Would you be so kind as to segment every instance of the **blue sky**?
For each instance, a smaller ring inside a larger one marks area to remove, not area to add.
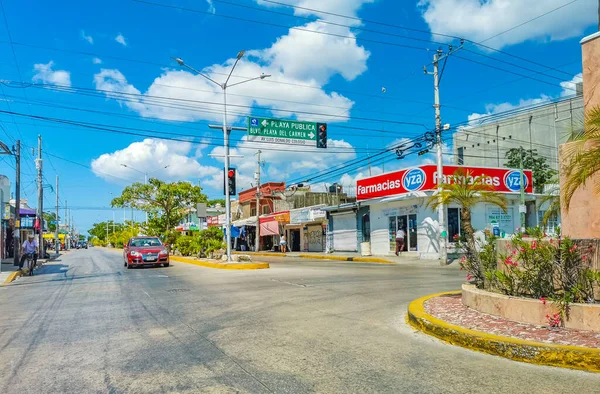
[[[448,61],[441,84],[443,122],[457,125],[483,114],[498,112],[572,93],[569,81],[576,80],[581,70],[580,38],[597,30],[595,0],[533,2],[522,0],[489,1],[455,0],[388,1],[384,0],[280,0],[299,9],[258,0],[148,0],[168,7],[128,0],[93,2],[65,1],[2,0],[8,27],[0,19],[0,111],[12,111],[18,114],[0,113],[0,140],[10,145],[18,138],[24,143],[22,194],[35,207],[34,163],[29,148],[37,144],[37,134],[43,137],[45,179],[53,185],[56,174],[61,178],[60,205],[67,200],[79,229],[87,229],[93,222],[112,218],[112,211],[105,209],[126,184],[143,180],[143,175],[120,164],[170,180],[198,181],[211,198],[222,198],[222,161],[208,155],[222,153],[222,134],[206,125],[221,123],[221,91],[203,79],[179,68],[169,57],[178,57],[221,82],[239,50],[247,51],[234,73],[233,82],[265,72],[273,77],[234,87],[229,91],[229,122],[242,126],[250,115],[329,122],[329,148],[327,152],[244,142],[243,132],[232,132],[232,151],[245,157],[234,161],[239,173],[238,187],[250,186],[256,165],[254,154],[259,147],[264,153],[263,181],[299,181],[324,173],[312,182],[316,190],[336,181],[351,189],[356,178],[368,174],[367,163],[340,168],[341,163],[379,153],[400,140],[417,136],[434,127],[432,77],[423,74],[423,65],[430,64],[435,49],[460,42],[431,32],[463,37],[509,53],[503,54],[469,44]],[[384,162],[373,159],[371,171],[377,173],[411,165],[432,156],[395,160],[390,152]],[[6,157],[0,162],[0,172],[14,181],[14,159]],[[55,195],[48,188],[44,204],[54,207]],[[545,81],[541,82],[493,68],[489,65]],[[560,9],[521,26],[515,27],[563,5]],[[116,218],[122,221],[123,211],[116,211]],[[531,64],[512,55],[535,61]],[[161,135],[175,140],[153,138]]]

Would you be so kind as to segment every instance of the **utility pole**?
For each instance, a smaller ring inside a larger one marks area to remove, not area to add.
[[[439,252],[440,264],[443,266],[447,264],[447,243],[446,220],[446,207],[442,203],[443,181],[443,163],[442,140],[441,108],[440,101],[439,87],[447,59],[450,55],[463,48],[464,40],[461,40],[461,45],[454,49],[450,46],[448,53],[443,54],[441,49],[437,50],[433,57],[433,73],[429,73],[425,65],[424,70],[425,74],[433,74],[434,84],[434,98],[435,120],[435,139],[437,147],[437,182],[438,186],[437,190],[439,203],[438,210],[439,234],[438,232],[439,248]],[[440,74],[439,70],[439,62],[444,59],[444,65]]]
[[[524,154],[522,146],[520,147],[520,203],[521,203],[519,208],[520,214],[520,218],[521,232],[524,233],[526,224],[526,207],[525,202],[524,183],[524,179],[523,158]]]
[[[65,200],[65,229],[67,233],[65,235],[65,250],[69,249],[68,248],[68,239],[67,234],[68,236],[70,232],[69,223],[69,218],[67,206],[67,200]]]
[[[106,241],[108,244],[109,234],[109,224],[107,220],[106,225]]]
[[[57,174],[56,179],[56,217],[55,238],[55,253],[58,254],[60,250],[59,229],[60,220],[59,219],[59,178]]]
[[[15,209],[14,232],[14,237],[13,235],[14,243],[14,250],[13,254],[14,256],[14,260],[13,264],[18,267],[19,263],[19,256],[21,243],[20,240],[20,179],[21,145],[20,140],[16,140],[16,145],[15,156],[16,162],[15,169],[16,167],[15,190]]]
[[[261,154],[261,150],[257,150],[257,161],[256,180],[257,184],[256,189],[256,232],[255,247],[255,251],[259,251],[260,247],[260,224],[259,220],[261,207],[260,204],[261,192],[260,194],[261,180],[261,163],[260,158]]]
[[[37,176],[38,184],[38,218],[40,226],[38,246],[40,251],[40,258],[45,258],[45,250],[43,236],[43,188],[42,147],[42,140],[41,135],[38,135],[38,157],[36,161],[36,167],[38,172]]]
[[[446,234],[445,211],[445,205],[440,202],[442,202],[443,182],[443,170],[442,141],[441,114],[439,88],[439,58],[441,54],[441,50],[438,50],[438,52],[434,54],[433,63],[434,70],[433,74],[434,80],[434,92],[435,124],[437,147],[437,171],[438,195],[439,241],[439,249],[440,265],[446,265],[447,261],[447,243]]]

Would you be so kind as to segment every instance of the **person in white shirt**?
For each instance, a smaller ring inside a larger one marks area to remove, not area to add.
[[[27,240],[23,243],[22,248],[22,254],[19,265],[19,269],[22,269],[27,254],[31,253],[33,256],[34,266],[37,262],[38,252],[38,244],[33,234],[29,234]]]
[[[404,249],[405,238],[406,234],[403,228],[399,228],[396,233],[396,249],[395,253],[397,257],[398,256],[400,251],[401,253]]]
[[[280,249],[281,253],[286,253],[286,249],[287,249],[286,245],[287,245],[286,241],[285,236],[283,233],[280,238]]]

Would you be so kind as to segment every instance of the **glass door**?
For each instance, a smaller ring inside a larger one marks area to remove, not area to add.
[[[408,250],[412,251],[416,251],[418,250],[417,245],[417,215],[415,214],[410,214],[412,215],[408,215],[408,224],[409,222],[408,231]]]
[[[395,253],[396,243],[395,241],[396,237],[397,221],[395,216],[391,216],[390,218],[389,216],[389,235],[390,251]]]

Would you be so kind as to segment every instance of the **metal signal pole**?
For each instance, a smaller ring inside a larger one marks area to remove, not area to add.
[[[43,187],[42,146],[42,140],[41,135],[38,135],[38,157],[36,161],[36,167],[38,172],[37,176],[38,186],[38,218],[40,227],[39,234],[39,238],[38,245],[40,253],[40,258],[45,258],[45,252],[43,236]]]
[[[21,244],[20,241],[20,177],[21,145],[20,140],[16,140],[16,144],[15,157],[16,161],[15,198],[15,211],[14,230],[14,234],[13,238],[14,242],[14,253],[13,251],[14,259],[14,265],[17,266],[19,265],[19,256]]]
[[[256,228],[255,251],[259,251],[260,245],[260,225],[259,221],[260,211],[261,206],[260,205],[260,190],[261,182],[260,178],[261,174],[261,163],[260,158],[261,154],[261,150],[258,150],[257,155],[257,161],[256,180],[257,184],[256,189],[256,218],[257,216]]]
[[[55,238],[55,244],[56,246],[55,253],[59,253],[60,249],[59,230],[59,226],[60,222],[59,217],[59,178],[57,174],[56,179],[56,217]]]

